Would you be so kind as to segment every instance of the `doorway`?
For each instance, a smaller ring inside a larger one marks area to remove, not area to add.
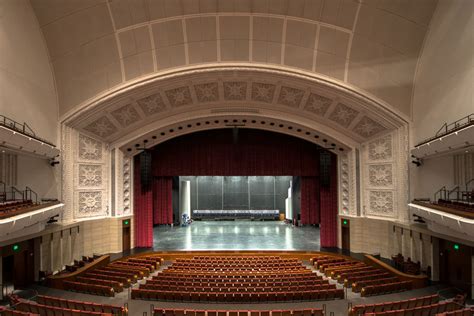
[[[130,251],[131,247],[131,230],[130,219],[127,219],[122,221],[122,250],[123,252]]]

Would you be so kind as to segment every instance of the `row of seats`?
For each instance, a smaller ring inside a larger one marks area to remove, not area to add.
[[[73,281],[63,281],[64,289],[79,292],[112,297],[118,292],[122,292],[125,287],[129,287],[138,280],[148,276],[160,266],[164,260],[160,257],[156,255],[148,255],[143,257],[133,258],[128,258],[113,262],[103,267],[89,270],[80,275]]]
[[[222,316],[293,316],[321,316],[325,315],[325,310],[321,309],[310,309],[288,310],[233,310],[229,311],[223,310],[194,310],[172,309],[154,309],[154,316]]]
[[[123,283],[115,281],[103,279],[99,277],[94,278],[88,277],[78,277],[76,280],[81,283],[93,284],[105,286],[113,288],[115,293],[122,292],[124,287]]]
[[[320,290],[335,289],[337,285],[333,284],[322,284],[315,286],[301,286],[259,287],[222,287],[198,286],[194,287],[178,286],[174,286],[166,288],[158,284],[150,284],[146,284],[140,285],[140,289],[157,290],[163,290],[175,292],[183,291],[200,292],[236,293],[253,292],[286,292],[305,291]]]
[[[299,262],[298,258],[283,258],[276,256],[249,256],[251,257],[244,256],[240,256],[236,257],[232,256],[218,256],[214,257],[200,256],[195,256],[192,258],[177,258],[174,262],[187,262],[191,261],[196,262],[238,262],[242,263],[249,262],[270,262],[268,263],[277,262],[282,262],[286,263],[295,262]]]
[[[31,313],[8,309],[2,306],[0,306],[0,315],[3,316],[40,316],[39,314],[35,314]]]
[[[290,275],[286,275],[281,273],[276,274],[274,273],[237,273],[227,273],[223,274],[213,273],[205,273],[207,274],[189,272],[186,276],[167,269],[158,274],[158,276],[154,276],[153,279],[167,280],[188,281],[192,278],[194,280],[230,280],[228,281],[237,280],[246,280],[250,281],[261,280],[266,280],[283,281],[313,279],[322,279],[322,278],[308,269],[300,273],[294,273]]]
[[[117,306],[106,304],[99,304],[91,302],[86,302],[73,300],[69,300],[61,298],[54,297],[48,296],[40,295],[36,297],[36,301],[41,305],[57,307],[66,309],[95,312],[113,314],[111,315],[122,316],[128,315],[128,308],[126,307]]]
[[[439,313],[435,316],[473,316],[474,314],[474,308],[465,308],[465,309],[453,311],[441,313]]]
[[[140,288],[136,289],[132,289],[132,299],[156,300],[165,301],[202,302],[254,302],[289,301],[293,300],[298,301],[326,300],[341,299],[345,298],[343,289],[332,289],[292,292],[202,292],[180,292],[156,290],[151,290]]]
[[[246,280],[242,280],[236,279],[227,281],[221,280],[209,280],[201,281],[195,280],[187,282],[168,281],[152,279],[145,282],[148,284],[153,284],[160,285],[164,287],[182,286],[187,287],[205,286],[210,287],[224,287],[222,286],[231,287],[267,287],[271,286],[284,287],[289,287],[298,286],[302,287],[311,286],[317,286],[321,284],[326,284],[329,282],[326,280],[313,280],[291,281],[277,281],[267,280],[264,282],[254,281],[250,282]]]
[[[462,306],[453,302],[442,302],[435,304],[405,309],[395,310],[390,311],[367,313],[363,315],[368,316],[413,316],[418,315],[422,316],[427,315],[427,316],[434,315],[460,310],[462,309]]]
[[[115,291],[112,287],[100,285],[85,283],[70,281],[63,281],[63,285],[65,290],[69,290],[71,291],[91,294],[96,295],[112,297],[115,295]]]
[[[22,214],[28,212],[30,207],[34,206],[33,202],[31,200],[28,200],[24,201],[13,201],[2,203],[0,205],[0,219],[2,219]]]
[[[401,280],[397,277],[390,274],[386,271],[382,269],[376,268],[367,264],[347,258],[324,256],[319,256],[311,259],[313,265],[322,272],[341,283],[347,287],[351,286],[354,291],[360,291],[361,296],[369,296],[409,290],[412,288],[412,282]]]
[[[354,316],[363,315],[367,313],[372,313],[404,309],[408,309],[435,304],[439,302],[439,296],[436,294],[432,295],[416,298],[406,300],[386,302],[373,304],[357,305],[353,306],[349,309],[348,316]]]
[[[105,313],[90,311],[83,311],[63,308],[43,305],[26,301],[18,303],[15,307],[15,309],[20,311],[27,312],[35,314],[43,315],[66,316],[113,316],[109,313]]]
[[[360,293],[362,297],[377,295],[403,291],[410,290],[412,289],[412,281],[396,281],[398,282],[389,283],[385,283],[373,285],[370,285],[362,288]]]

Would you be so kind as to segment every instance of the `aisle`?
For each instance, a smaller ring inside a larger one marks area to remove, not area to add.
[[[320,237],[319,228],[311,227],[293,227],[278,221],[206,221],[204,222],[194,222],[188,227],[179,227],[159,226],[154,228],[154,250],[305,250],[320,251]]]

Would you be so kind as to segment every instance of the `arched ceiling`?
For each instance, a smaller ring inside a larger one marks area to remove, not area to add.
[[[336,80],[342,84],[365,92],[387,102],[395,110],[409,117],[411,112],[411,101],[414,72],[426,32],[437,0],[212,0],[30,0],[44,34],[55,76],[61,116],[66,117],[104,92],[123,89],[143,77],[187,67],[225,63],[248,63],[258,65],[264,64],[287,69],[297,69]]]

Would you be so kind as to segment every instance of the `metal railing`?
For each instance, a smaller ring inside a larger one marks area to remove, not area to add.
[[[456,193],[456,200],[459,200],[460,194],[460,190],[459,186],[454,187],[453,189],[449,190],[447,196],[448,200],[452,200],[451,195],[454,193]]]
[[[440,199],[447,200],[447,190],[445,186],[444,186],[438,190],[434,195],[434,202],[436,202]],[[439,198],[438,196],[439,194]]]
[[[456,121],[449,124],[448,123],[444,123],[434,136],[423,141],[416,145],[415,147],[417,147],[427,143],[438,138],[439,138],[456,131],[470,125],[474,125],[474,113],[466,116]]]
[[[24,196],[24,201],[26,201],[30,200],[34,203],[37,204],[38,200],[38,197],[36,192],[31,189],[31,188],[27,186],[25,190],[24,192],[23,190]]]
[[[470,191],[470,188],[469,187],[472,182],[473,186],[473,190],[474,188],[474,178],[466,182],[465,187],[466,185],[466,191]]]
[[[46,140],[39,137],[36,134],[33,130],[26,122],[22,123],[20,123],[3,115],[0,115],[0,126],[3,126],[10,129],[14,131],[30,137],[54,147],[55,147],[55,145]]]
[[[18,190],[16,187],[12,186],[10,190],[6,192],[6,199],[7,201],[11,201],[24,200],[24,191]],[[10,198],[8,198],[8,194],[10,194]]]

